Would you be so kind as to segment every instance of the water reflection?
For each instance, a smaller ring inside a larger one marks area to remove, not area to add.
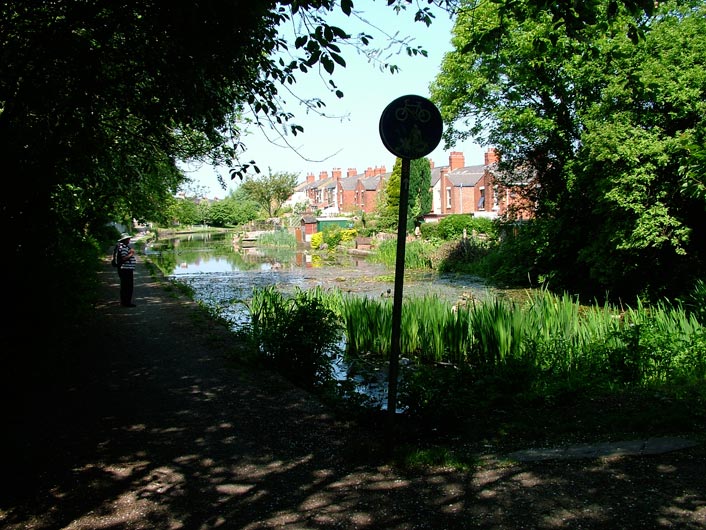
[[[372,296],[384,296],[394,288],[394,269],[367,261],[364,257],[338,253],[316,253],[304,248],[277,248],[271,247],[237,248],[232,243],[232,233],[182,235],[158,240],[147,247],[146,251],[171,278],[179,280],[194,288],[198,298],[205,300],[215,296],[214,300],[219,301],[236,298],[248,298],[254,288],[273,284],[286,291],[295,288],[336,288],[348,293]],[[452,303],[462,297],[485,298],[493,293],[479,279],[467,276],[447,275],[426,272],[405,274],[404,297],[433,294]]]
[[[249,314],[245,305],[250,300],[255,289],[274,285],[282,292],[293,292],[296,288],[307,289],[313,288],[336,289],[359,296],[390,296],[394,289],[394,268],[368,262],[364,257],[345,254],[315,253],[303,248],[277,248],[265,247],[241,248],[233,244],[233,235],[228,233],[182,235],[161,239],[150,244],[144,251],[164,270],[171,271],[167,276],[188,285],[193,291],[194,300],[215,309],[237,327],[249,321]],[[420,274],[405,274],[404,297],[431,295],[453,303],[463,298],[483,299],[495,295],[477,278],[465,276],[443,275],[428,272]],[[356,381],[360,392],[380,400],[380,407],[385,408],[385,370],[374,370],[363,377],[361,371],[351,376],[348,363],[334,365],[337,376]]]

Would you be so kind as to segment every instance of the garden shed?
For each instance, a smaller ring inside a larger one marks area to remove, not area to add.
[[[347,217],[327,217],[323,218],[317,218],[317,231],[322,232],[327,229],[339,227],[341,228],[348,229],[353,228],[354,224],[352,219]]]

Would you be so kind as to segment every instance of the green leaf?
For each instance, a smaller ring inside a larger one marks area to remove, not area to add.
[[[330,56],[332,57],[335,62],[344,67],[346,66],[346,63],[344,59],[339,55],[335,53],[331,53]]]
[[[331,60],[330,56],[324,55],[322,55],[320,61],[327,73],[332,74],[334,71],[335,66],[333,61]]]

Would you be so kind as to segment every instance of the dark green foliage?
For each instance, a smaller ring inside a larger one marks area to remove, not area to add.
[[[396,231],[399,217],[400,190],[401,178],[401,159],[397,158],[393,167],[390,177],[384,185],[381,192],[378,196],[378,203],[376,208],[377,214],[377,229],[383,231]]]
[[[432,208],[431,171],[429,160],[425,158],[410,160],[409,198],[407,217],[407,231],[412,232],[415,226],[419,223],[422,216],[430,212]]]
[[[423,158],[410,161],[406,232],[412,232],[422,216],[430,211],[432,206],[431,175],[429,159]],[[399,219],[400,191],[402,172],[402,160],[397,157],[390,177],[385,186],[378,209],[378,227],[383,230],[396,230]]]
[[[440,224],[436,223],[425,222],[420,225],[420,230],[421,236],[425,239],[429,240],[440,239],[439,230],[439,225]]]
[[[323,294],[320,290],[298,291],[291,297],[287,297],[271,286],[254,292],[251,304],[251,322],[253,339],[266,363],[296,384],[311,389],[325,385],[332,379],[332,358],[339,353],[338,342],[341,336],[341,325],[333,311],[326,306]]]
[[[547,284],[551,285],[552,277],[542,274],[547,270],[545,266],[546,253],[550,251],[544,245],[543,223],[538,220],[515,225],[509,225],[501,229],[501,236],[498,243],[488,248],[488,252],[475,264],[475,271],[495,284],[502,286],[523,286],[541,287]]]
[[[449,431],[454,431],[472,426],[476,415],[501,408],[512,407],[514,403],[528,399],[534,372],[531,366],[517,361],[511,361],[496,369],[489,370],[478,366],[462,365],[424,365],[405,370],[400,389],[400,406],[406,407],[406,413],[427,425]]]
[[[493,276],[486,273],[489,272],[478,265],[492,252],[492,248],[487,241],[478,239],[462,239],[445,246],[443,256],[435,268],[440,272],[464,272],[478,274],[482,272],[484,277],[489,279]]]
[[[414,369],[405,370],[400,386],[399,395],[399,406],[404,408],[407,414],[428,425],[437,427],[442,426],[448,429],[465,417],[467,408],[471,404],[475,406],[481,406],[481,400],[485,401],[487,397],[478,391],[473,371],[469,367],[439,366],[420,366]]]
[[[474,234],[486,236],[492,238],[495,234],[495,227],[493,221],[487,218],[475,217],[469,214],[454,214],[443,218],[438,223],[437,235],[444,240],[458,239],[464,236],[464,229],[467,237],[472,237]]]
[[[695,317],[702,325],[706,325],[706,283],[702,279],[698,279],[691,291],[685,296],[684,306],[687,311],[695,316]]]
[[[455,51],[446,56],[431,92],[446,122],[455,124],[445,132],[448,143],[472,137],[495,146],[501,155],[499,179],[508,183],[524,182],[524,196],[534,207],[540,229],[518,235],[532,238],[524,245],[526,252],[514,252],[524,266],[505,265],[504,277],[528,276],[545,279],[553,289],[577,292],[588,298],[609,296],[612,301],[682,296],[702,274],[706,255],[706,232],[704,228],[703,151],[706,123],[701,107],[706,91],[704,68],[706,41],[706,19],[703,1],[658,2],[644,12],[635,5],[602,0],[584,5],[593,15],[596,24],[574,25],[556,3],[480,3],[476,9],[460,12],[455,29]]]

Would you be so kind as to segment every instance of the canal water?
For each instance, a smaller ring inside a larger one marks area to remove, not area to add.
[[[363,256],[340,253],[315,253],[307,249],[291,249],[260,247],[250,248],[238,248],[227,233],[196,233],[161,239],[148,245],[145,251],[167,271],[169,278],[184,283],[193,289],[196,300],[215,307],[223,307],[233,300],[249,300],[254,289],[274,285],[283,292],[291,292],[296,288],[307,289],[315,287],[339,289],[344,292],[365,296],[391,296],[395,281],[394,268],[370,262]],[[403,297],[434,295],[453,304],[460,299],[474,298],[481,300],[498,295],[498,291],[490,288],[479,278],[467,275],[405,272]]]
[[[145,252],[165,270],[170,271],[167,276],[190,287],[195,300],[215,310],[237,326],[248,321],[249,316],[243,302],[251,300],[254,289],[275,285],[280,292],[289,293],[298,288],[306,290],[314,287],[333,288],[355,295],[373,297],[392,296],[395,282],[394,268],[370,262],[366,257],[344,253],[315,253],[307,249],[290,249],[259,247],[240,248],[232,243],[232,235],[225,233],[194,233],[160,239],[146,246]],[[406,273],[403,286],[403,298],[432,295],[454,304],[461,299],[485,299],[498,295],[477,277],[427,273]],[[359,374],[358,391],[380,401],[381,407],[385,407],[385,373],[371,374]],[[335,362],[336,376],[342,379],[351,377],[349,367],[345,363]]]

